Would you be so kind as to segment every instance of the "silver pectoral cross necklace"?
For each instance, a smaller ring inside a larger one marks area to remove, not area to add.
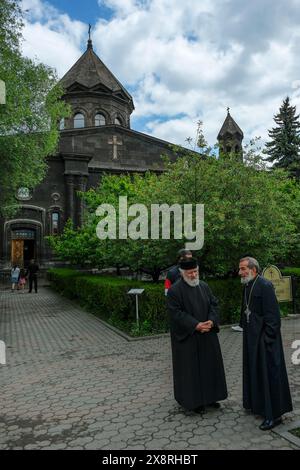
[[[247,320],[247,324],[248,322],[249,324],[250,320],[251,311],[249,307],[250,305],[252,293],[254,286],[259,276],[257,274],[257,276],[251,287],[249,297],[247,302],[246,287],[245,290],[245,302],[246,308],[244,312],[246,316]]]

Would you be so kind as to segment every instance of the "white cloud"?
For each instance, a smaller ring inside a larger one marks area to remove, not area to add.
[[[117,15],[121,15],[124,16],[133,13],[141,4],[141,7],[146,6],[146,2],[144,2],[136,0],[98,0],[99,7],[100,6],[104,5],[107,7],[115,11]]]
[[[60,77],[75,63],[82,52],[80,47],[87,31],[87,27],[83,22],[73,20],[66,14],[61,14],[53,7],[49,4],[40,0],[22,0],[22,7],[25,12],[25,25],[23,33],[24,39],[22,46],[23,54],[29,57],[39,60],[56,69]]]
[[[31,21],[41,21],[46,17],[51,17],[56,15],[56,9],[46,2],[42,2],[41,0],[22,0],[22,8],[23,10],[26,14],[27,18]]]
[[[27,56],[34,58],[36,57],[38,60],[56,69],[60,77],[77,61],[78,57],[81,53],[80,49],[76,45],[70,41],[70,35],[66,32],[62,34],[38,23],[26,23],[26,32],[24,36],[26,40],[23,45],[23,53]]]
[[[156,137],[161,139],[166,140],[172,143],[179,143],[188,147],[190,146],[186,142],[186,138],[191,137],[194,142],[196,135],[197,119],[193,119],[185,117],[180,119],[171,119],[165,122],[162,122],[158,120],[150,121],[147,125],[147,132],[152,135]]]
[[[199,118],[204,122],[204,129],[209,144],[214,144],[219,130],[226,116],[226,107],[230,106],[232,115],[244,132],[246,140],[258,134],[267,139],[267,130],[274,126],[273,118],[285,96],[289,95],[294,105],[300,106],[300,65],[298,58],[300,43],[299,23],[300,11],[296,0],[253,0],[247,3],[236,0],[131,0],[98,0],[98,4],[114,10],[111,19],[95,18],[92,33],[94,49],[119,80],[132,91],[136,109],[133,121],[142,117],[146,127],[136,129],[173,142],[184,143],[185,138],[196,132],[196,123]],[[41,0],[23,0],[23,6],[29,9],[24,34],[25,38],[24,53],[30,56],[36,56],[46,63],[57,68],[60,76],[68,70],[82,53],[87,37],[87,25],[59,12],[48,3]]]

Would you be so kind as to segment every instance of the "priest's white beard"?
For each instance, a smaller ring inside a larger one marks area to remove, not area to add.
[[[245,277],[242,277],[241,279],[241,283],[243,284],[247,284],[252,281],[255,277],[252,273],[249,273],[249,275]]]
[[[183,272],[182,275],[184,280],[189,286],[194,287],[198,286],[199,284],[199,278],[194,279],[192,280],[187,277],[186,276]]]

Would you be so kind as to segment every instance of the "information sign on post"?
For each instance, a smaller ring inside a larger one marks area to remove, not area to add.
[[[139,319],[138,302],[138,296],[142,294],[144,291],[144,289],[141,289],[137,288],[135,289],[130,289],[128,292],[128,294],[137,296],[136,297],[136,320],[137,326],[139,329]]]

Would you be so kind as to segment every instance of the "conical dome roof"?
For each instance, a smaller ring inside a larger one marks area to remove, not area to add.
[[[65,75],[64,75],[60,81],[61,85],[67,90],[74,84],[79,84],[88,89],[94,89],[98,86],[103,86],[110,91],[114,93],[121,92],[125,99],[132,102],[132,97],[101,60],[93,50],[92,42],[89,38],[87,50],[84,53]]]
[[[224,122],[218,135],[218,140],[223,137],[227,134],[234,135],[239,134],[242,138],[242,140],[244,136],[242,131],[230,114],[229,110],[226,117],[226,118]]]

